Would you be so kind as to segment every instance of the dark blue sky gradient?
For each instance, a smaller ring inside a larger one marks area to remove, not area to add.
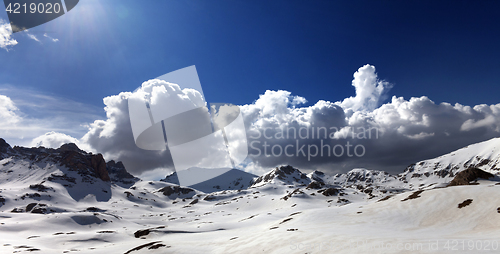
[[[9,51],[0,50],[0,84],[32,89],[78,101],[103,106],[101,98],[124,91],[132,91],[144,81],[187,66],[196,65],[206,97],[209,102],[251,103],[267,90],[283,89],[304,97],[312,104],[319,100],[338,101],[353,95],[352,74],[362,65],[371,64],[376,67],[380,77],[396,85],[388,94],[407,98],[425,95],[437,102],[461,103],[467,105],[499,103],[500,85],[499,79],[500,61],[500,1],[237,1],[233,0],[189,1],[118,0],[112,1],[82,0],[73,10],[62,17],[28,31],[42,39],[44,32],[60,41],[55,43],[43,39],[40,44],[21,33],[13,35],[20,42]],[[7,20],[5,12],[1,10],[0,18]]]

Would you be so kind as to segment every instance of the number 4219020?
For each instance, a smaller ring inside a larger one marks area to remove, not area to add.
[[[9,4],[6,9],[6,10],[9,14],[12,13],[17,14],[24,13],[28,13],[28,12],[33,14],[36,13],[57,13],[61,12],[61,5],[58,3],[53,4],[51,3],[32,3],[28,5],[25,3],[21,5],[20,3],[9,3]]]

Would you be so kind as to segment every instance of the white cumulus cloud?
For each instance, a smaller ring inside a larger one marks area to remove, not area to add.
[[[19,43],[15,40],[16,39],[11,38],[12,33],[12,29],[9,23],[5,22],[4,20],[0,19],[0,47],[7,50],[8,52],[9,46],[13,46],[17,44]]]
[[[4,95],[0,95],[0,125],[2,126],[6,126],[13,125],[19,122],[21,118],[17,113],[18,109],[10,98]]]
[[[378,107],[385,98],[386,94],[390,88],[392,88],[391,84],[383,80],[379,80],[377,75],[375,71],[375,67],[371,65],[367,64],[360,68],[353,74],[354,78],[351,85],[355,88],[356,96],[347,98],[338,104],[347,110],[358,111],[364,110],[371,111]]]
[[[46,133],[45,134],[37,137],[32,140],[31,145],[33,147],[39,147],[41,146],[51,148],[57,148],[64,144],[69,143],[75,143],[77,146],[81,144],[79,144],[79,140],[63,133],[53,132],[54,131]]]
[[[392,96],[388,101],[384,101],[388,92],[392,85],[379,79],[373,66],[365,65],[356,71],[352,83],[356,95],[337,102],[321,100],[310,106],[304,106],[306,99],[287,91],[266,91],[253,103],[240,106],[246,128],[250,155],[242,167],[253,173],[261,173],[272,167],[284,164],[289,164],[307,170],[317,169],[332,173],[341,172],[360,167],[396,172],[400,172],[409,164],[444,154],[473,143],[500,136],[500,104],[471,106],[446,103],[436,103],[426,96],[407,98]],[[104,98],[106,116],[105,120],[97,120],[90,124],[89,131],[78,141],[80,146],[92,151],[103,153],[106,158],[123,161],[128,170],[137,175],[157,175],[164,169],[173,169],[171,158],[168,150],[158,151],[148,151],[140,149],[135,144],[128,112],[128,98],[134,94],[141,93],[164,97],[178,92],[175,86],[159,89],[153,84],[157,81],[146,81],[137,92],[125,92]],[[76,141],[66,136],[50,133],[34,140],[34,145],[38,141],[58,145],[61,140]],[[344,150],[343,156],[326,156],[326,146],[342,146]],[[195,97],[178,97],[196,105],[202,105]],[[10,109],[6,114],[15,114],[15,109],[11,104]],[[358,155],[363,152],[361,156],[354,156],[354,147],[358,147]],[[155,103],[162,103],[158,100],[152,98]],[[321,155],[322,148],[325,154]]]
[[[135,143],[130,121],[128,109],[128,98],[133,94],[130,92],[123,92],[117,95],[107,97],[103,99],[105,106],[106,120],[97,120],[90,124],[89,130],[83,137],[80,143],[87,146],[89,150],[95,151],[103,154],[106,159],[112,159],[122,161],[129,171],[134,174],[138,175],[146,171],[159,168],[168,168],[172,169],[173,165],[170,156],[166,150],[160,151],[149,151],[138,148]]]

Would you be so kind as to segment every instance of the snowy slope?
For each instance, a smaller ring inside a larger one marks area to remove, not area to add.
[[[0,247],[0,253],[10,253],[24,248],[39,249],[41,253],[55,253],[64,251],[90,253],[326,253],[416,253],[395,248],[400,244],[425,244],[432,240],[439,240],[437,253],[456,253],[446,248],[446,241],[461,239],[469,241],[480,241],[484,245],[489,241],[498,240],[499,230],[498,209],[499,205],[497,197],[500,193],[500,186],[492,182],[484,182],[479,185],[451,187],[424,191],[415,198],[408,199],[414,192],[398,194],[380,202],[361,200],[339,206],[332,206],[338,196],[313,195],[310,190],[287,199],[282,198],[295,189],[284,185],[271,183],[251,190],[225,191],[208,195],[200,193],[188,198],[165,199],[157,190],[169,184],[157,182],[139,182],[131,192],[133,196],[128,198],[115,189],[111,200],[107,202],[88,201],[77,205],[80,211],[49,214],[45,215],[4,212],[0,214],[1,232],[4,245]],[[376,249],[378,243],[392,244],[394,248]],[[461,208],[457,206],[472,198],[471,204]],[[153,243],[136,251],[131,250]]]

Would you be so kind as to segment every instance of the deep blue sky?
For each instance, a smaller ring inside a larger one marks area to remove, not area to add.
[[[102,107],[102,98],[124,91],[132,91],[144,81],[187,66],[196,65],[207,101],[241,104],[251,103],[267,90],[283,89],[304,97],[311,103],[321,100],[338,101],[353,95],[352,74],[362,65],[371,64],[376,67],[380,78],[395,84],[389,95],[409,97],[426,95],[436,102],[460,103],[467,105],[499,103],[500,85],[498,75],[500,68],[500,1],[237,1],[233,0],[193,1],[113,0],[102,1],[82,0],[75,8],[64,16],[28,31],[40,39],[41,43],[31,40],[23,32],[12,36],[20,42],[9,51],[0,49],[0,86],[10,85],[22,89],[38,90],[45,93]],[[43,37],[44,33],[58,39],[55,43]],[[7,20],[6,12],[1,10],[0,18]]]

